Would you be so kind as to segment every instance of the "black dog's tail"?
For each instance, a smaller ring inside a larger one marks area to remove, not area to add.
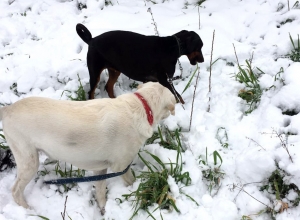
[[[92,36],[89,30],[82,24],[78,23],[76,26],[76,29],[77,33],[80,37],[85,43],[89,44],[89,43],[92,38]]]

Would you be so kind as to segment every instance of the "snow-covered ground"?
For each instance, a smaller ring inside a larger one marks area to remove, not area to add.
[[[184,171],[189,171],[192,181],[190,186],[182,188],[183,192],[193,197],[199,206],[183,194],[178,193],[178,187],[172,183],[172,192],[180,212],[164,210],[154,212],[153,216],[158,219],[180,219],[233,220],[248,216],[254,219],[271,219],[270,214],[253,215],[266,209],[266,205],[274,208],[275,196],[259,189],[276,169],[276,164],[289,175],[285,178],[286,183],[293,183],[300,188],[300,101],[300,63],[296,63],[285,57],[292,49],[289,34],[295,39],[300,32],[300,6],[292,8],[297,0],[290,0],[290,11],[286,0],[206,0],[200,8],[194,6],[195,0],[156,0],[152,1],[134,0],[110,0],[111,4],[105,5],[104,0],[45,0],[41,1],[29,0],[1,0],[0,8],[0,103],[6,105],[28,96],[42,96],[57,99],[67,99],[66,93],[61,97],[63,90],[75,91],[79,86],[77,74],[79,75],[86,91],[89,89],[86,61],[87,46],[78,36],[74,28],[77,23],[84,23],[94,36],[112,30],[126,30],[148,35],[155,35],[150,13],[146,10],[151,7],[160,36],[167,36],[183,30],[197,31],[204,43],[203,51],[205,62],[200,65],[200,76],[196,93],[191,131],[183,133],[183,140],[187,150],[183,153]],[[36,215],[47,217],[52,220],[61,219],[66,195],[68,195],[66,210],[72,220],[89,219],[129,219],[133,212],[131,201],[126,201],[121,196],[138,188],[139,180],[127,188],[119,177],[108,180],[108,198],[105,215],[101,217],[99,209],[93,199],[93,183],[81,183],[67,193],[58,193],[57,187],[43,184],[44,176],[38,175],[30,182],[25,191],[25,196],[32,209],[25,209],[14,202],[10,191],[16,175],[16,168],[0,173],[0,220],[42,219]],[[238,71],[233,45],[234,43],[240,64],[245,66],[245,60],[250,59],[253,53],[252,66],[259,68],[265,72],[259,77],[261,89],[273,88],[263,92],[258,108],[246,116],[243,114],[247,107],[238,94],[244,85],[236,81],[232,75]],[[193,78],[192,85],[183,95],[185,110],[180,104],[176,104],[176,115],[168,118],[162,123],[173,129],[181,127],[184,132],[188,130],[196,77]],[[220,168],[225,174],[220,183],[220,189],[210,192],[202,173],[204,166],[199,163],[199,158],[205,158],[207,149],[209,166],[213,166],[212,152],[216,151],[221,155],[223,162]],[[175,162],[176,152],[162,148],[157,143],[143,147],[168,162],[168,158]],[[176,89],[181,93],[195,67],[190,65],[186,57],[181,57],[185,80],[176,82]],[[300,219],[300,206],[290,208],[276,215],[276,219],[287,220]],[[135,91],[128,87],[132,81],[122,74],[115,86],[116,95]],[[208,94],[209,80],[209,69],[212,40],[214,29],[215,33],[213,61],[220,58],[213,66],[211,83],[212,91]],[[223,148],[215,135],[220,127],[225,128],[228,136],[228,148]],[[290,160],[289,155],[274,132],[288,134],[288,149],[293,161]],[[103,90],[107,77],[107,73],[102,73],[97,98],[108,97]],[[149,215],[141,210],[134,219],[146,219]],[[137,165],[132,168],[137,172],[145,168],[136,157]],[[283,201],[291,205],[287,199],[293,200],[295,193],[291,190]],[[79,2],[88,7],[81,10],[77,9]],[[39,171],[44,170],[43,155]],[[294,116],[282,113],[287,111],[294,111]],[[281,68],[279,80],[273,80]],[[209,94],[211,110],[207,112]],[[176,75],[181,74],[177,65]],[[245,192],[240,191],[238,187],[243,187]],[[199,23],[198,9],[200,14],[200,30]],[[121,204],[116,198],[123,199]]]

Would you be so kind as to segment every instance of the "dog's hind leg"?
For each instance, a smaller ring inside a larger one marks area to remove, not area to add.
[[[96,192],[96,199],[102,215],[106,214],[105,213],[106,195],[106,180],[101,180],[103,181],[99,181],[95,182]],[[105,170],[98,171],[94,171],[94,174],[97,175],[103,175],[107,173],[107,169],[103,169]]]
[[[12,189],[12,194],[14,199],[17,204],[24,207],[25,208],[29,208],[29,207],[24,197],[24,191],[26,186],[32,179],[37,172],[38,171],[39,163],[38,153],[36,149],[31,147],[21,146],[23,147],[15,147],[17,146],[13,144],[9,144],[14,156],[17,166],[17,179]],[[23,149],[25,151],[20,151]]]
[[[115,98],[114,91],[113,92],[114,85],[120,75],[120,72],[111,68],[108,68],[109,76],[108,82],[106,83],[105,88],[107,92],[109,97],[111,98]]]
[[[90,91],[88,92],[89,96],[89,99],[94,99],[95,95],[95,91],[100,80],[100,76],[102,71],[104,70],[105,66],[104,62],[102,62],[101,58],[100,60],[96,60],[100,58],[96,57],[94,57],[95,53],[94,54],[92,50],[88,52],[87,59],[87,65],[89,70],[90,80]]]

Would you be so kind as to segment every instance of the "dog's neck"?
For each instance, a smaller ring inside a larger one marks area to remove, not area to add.
[[[150,126],[154,125],[153,124],[153,113],[149,105],[147,104],[149,103],[145,100],[143,96],[136,92],[134,93],[142,103],[146,112],[148,123],[149,121]]]
[[[180,56],[185,55],[184,52],[185,52],[183,43],[181,42],[180,38],[175,35],[172,36],[176,39],[176,40],[178,48],[178,55],[179,53],[178,57],[182,57]]]

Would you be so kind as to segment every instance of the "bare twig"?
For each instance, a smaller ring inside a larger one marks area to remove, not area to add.
[[[244,185],[241,187],[235,184],[232,184],[233,190],[235,189],[233,188],[237,188],[241,191],[242,191],[248,195],[252,198],[256,200],[258,202],[262,204],[268,208],[269,209],[273,211],[273,209],[271,207],[257,199],[246,191],[245,191],[243,187],[244,187]]]
[[[247,185],[254,184],[262,183],[260,182],[249,182],[251,183],[241,184],[242,183],[238,184],[242,186],[238,188],[240,188],[240,189],[237,195],[235,196],[234,201],[235,202],[238,196],[242,190],[241,188],[243,188]],[[235,184],[232,184],[232,189],[229,190],[235,191],[233,190],[239,185]]]
[[[256,145],[262,148],[262,149],[266,151],[267,150],[258,143],[258,142],[251,138],[247,137],[246,138],[250,140],[256,144],[258,144]]]
[[[293,163],[293,161],[288,149],[288,145],[287,140],[285,141],[283,140],[282,135],[283,134],[280,134],[276,131],[275,130],[273,127],[273,133],[280,139],[281,145],[287,152],[292,163]]]
[[[154,27],[156,37],[157,36],[159,36],[159,33],[157,28],[157,24],[154,19],[151,8],[150,6],[147,11],[148,12],[151,14]]]
[[[271,134],[271,136],[272,138],[272,135],[276,135],[276,137],[278,137],[280,141],[281,146],[286,150],[289,156],[290,161],[291,159],[292,164],[293,162],[292,158],[288,149],[288,145],[287,134],[286,136],[286,140],[284,140],[282,136],[284,134],[279,134],[273,127],[272,129],[272,133],[269,133],[263,132],[260,134]]]
[[[199,22],[199,31],[200,29],[200,6],[198,6],[198,10]]]
[[[189,130],[190,132],[192,121],[193,111],[195,96],[196,90],[197,88],[198,80],[200,72],[200,68],[199,67],[198,72],[196,80],[196,83],[193,96],[192,105],[191,112],[190,121]]]
[[[211,96],[211,79],[212,63],[213,48],[215,35],[215,29],[213,32],[212,46],[211,53],[210,65],[210,69],[209,84],[209,94],[208,92],[209,96],[208,107],[207,112],[210,112],[210,108]]]
[[[290,9],[289,0],[287,0],[288,2],[288,11],[290,11]]]
[[[64,207],[64,212],[61,212],[62,219],[65,220],[66,206],[68,196],[66,196]]]

